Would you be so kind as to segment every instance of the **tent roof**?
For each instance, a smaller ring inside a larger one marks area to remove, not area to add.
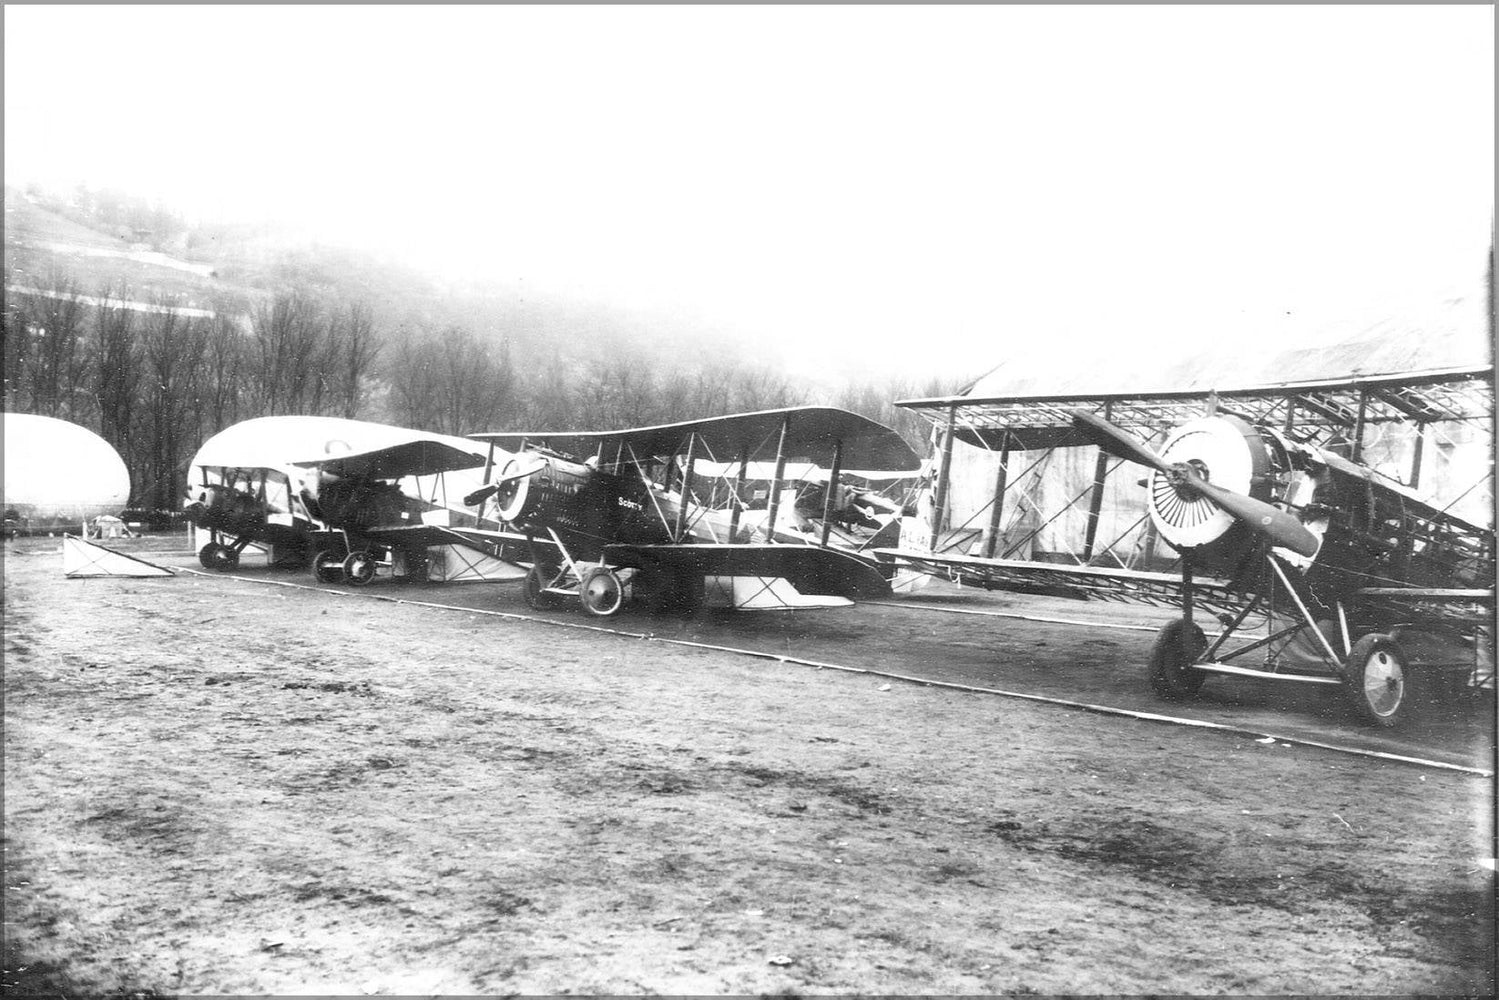
[[[1363,378],[1404,373],[1492,367],[1493,360],[1484,312],[1475,301],[1456,299],[1416,316],[1385,319],[1369,325],[1348,320],[1297,336],[1293,344],[1275,344],[1272,337],[1218,337],[1206,332],[1198,350],[1169,352],[1122,340],[1089,347],[1087,357],[1079,357],[1077,343],[1029,344],[981,377],[963,395],[971,398],[1142,395],[1175,392],[1206,392],[1304,382]]]

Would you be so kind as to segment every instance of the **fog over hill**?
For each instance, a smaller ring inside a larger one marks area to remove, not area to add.
[[[599,354],[615,357],[626,354],[646,363],[679,369],[707,359],[735,362],[766,361],[728,331],[684,317],[645,313],[586,298],[570,299],[528,288],[523,280],[454,280],[399,262],[392,256],[309,239],[284,226],[217,223],[150,228],[149,217],[179,219],[166,205],[136,213],[147,224],[134,226],[103,218],[74,192],[58,193],[34,185],[26,192],[6,188],[6,249],[12,284],[34,285],[37,281],[63,276],[87,295],[111,288],[144,299],[158,294],[183,305],[216,302],[221,308],[245,309],[256,299],[295,287],[339,300],[368,302],[382,330],[424,336],[456,323],[486,340],[506,340],[516,357],[557,357],[580,364]]]
[[[120,451],[131,468],[135,503],[171,509],[182,494],[187,463],[201,441],[235,421],[271,414],[335,414],[454,434],[486,430],[567,429],[634,426],[813,402],[841,404],[898,426],[917,444],[922,432],[917,418],[890,405],[897,397],[952,388],[940,382],[847,383],[840,387],[792,376],[733,333],[687,316],[664,316],[595,298],[531,291],[521,282],[453,281],[381,255],[307,239],[275,226],[189,223],[166,206],[82,188],[60,194],[32,184],[25,191],[7,186],[5,201],[5,409],[60,417],[96,430]]]

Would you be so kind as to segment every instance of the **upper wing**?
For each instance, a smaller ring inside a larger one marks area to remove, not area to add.
[[[231,425],[204,442],[190,463],[193,467],[246,469],[259,468],[284,470],[291,466],[326,469],[333,473],[393,478],[483,466],[485,449],[466,438],[338,417],[284,415],[254,418]]]
[[[917,472],[921,464],[918,456],[900,436],[884,425],[849,411],[830,407],[795,407],[621,430],[475,434],[471,436],[515,449],[524,444],[541,445],[583,459],[602,450],[609,458],[614,448],[627,445],[639,457],[685,454],[688,441],[695,435],[704,448],[696,456],[709,461],[774,460],[784,427],[786,459],[829,465],[837,442],[842,442],[842,468],[853,470]]]
[[[415,437],[403,443],[357,452],[346,452],[319,459],[299,461],[291,464],[307,468],[316,468],[336,475],[391,480],[417,475],[427,475],[482,466],[486,460],[481,448],[468,451],[432,438]]]

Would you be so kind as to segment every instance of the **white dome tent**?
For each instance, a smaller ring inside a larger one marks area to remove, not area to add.
[[[7,533],[70,530],[83,530],[86,522],[101,515],[117,515],[128,501],[131,486],[127,467],[115,449],[98,434],[68,421],[32,414],[4,413],[3,500]]]

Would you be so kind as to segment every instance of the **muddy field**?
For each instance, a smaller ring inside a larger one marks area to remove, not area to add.
[[[512,585],[375,586],[347,595],[194,574],[159,580],[65,580],[55,548],[38,541],[7,547],[4,568],[6,990],[191,993],[1024,993],[1492,993],[1493,981],[1492,779],[1310,747],[653,641],[409,603],[429,601],[526,613]],[[790,614],[618,619],[621,631],[797,655],[872,669],[1128,706],[1149,632],[861,606]],[[1295,704],[1217,681],[1193,713],[1357,747],[1470,764],[1492,758],[1492,716],[1427,708],[1415,731],[1395,737],[1356,731],[1326,704]],[[982,595],[988,608],[1050,612],[1036,602]]]

